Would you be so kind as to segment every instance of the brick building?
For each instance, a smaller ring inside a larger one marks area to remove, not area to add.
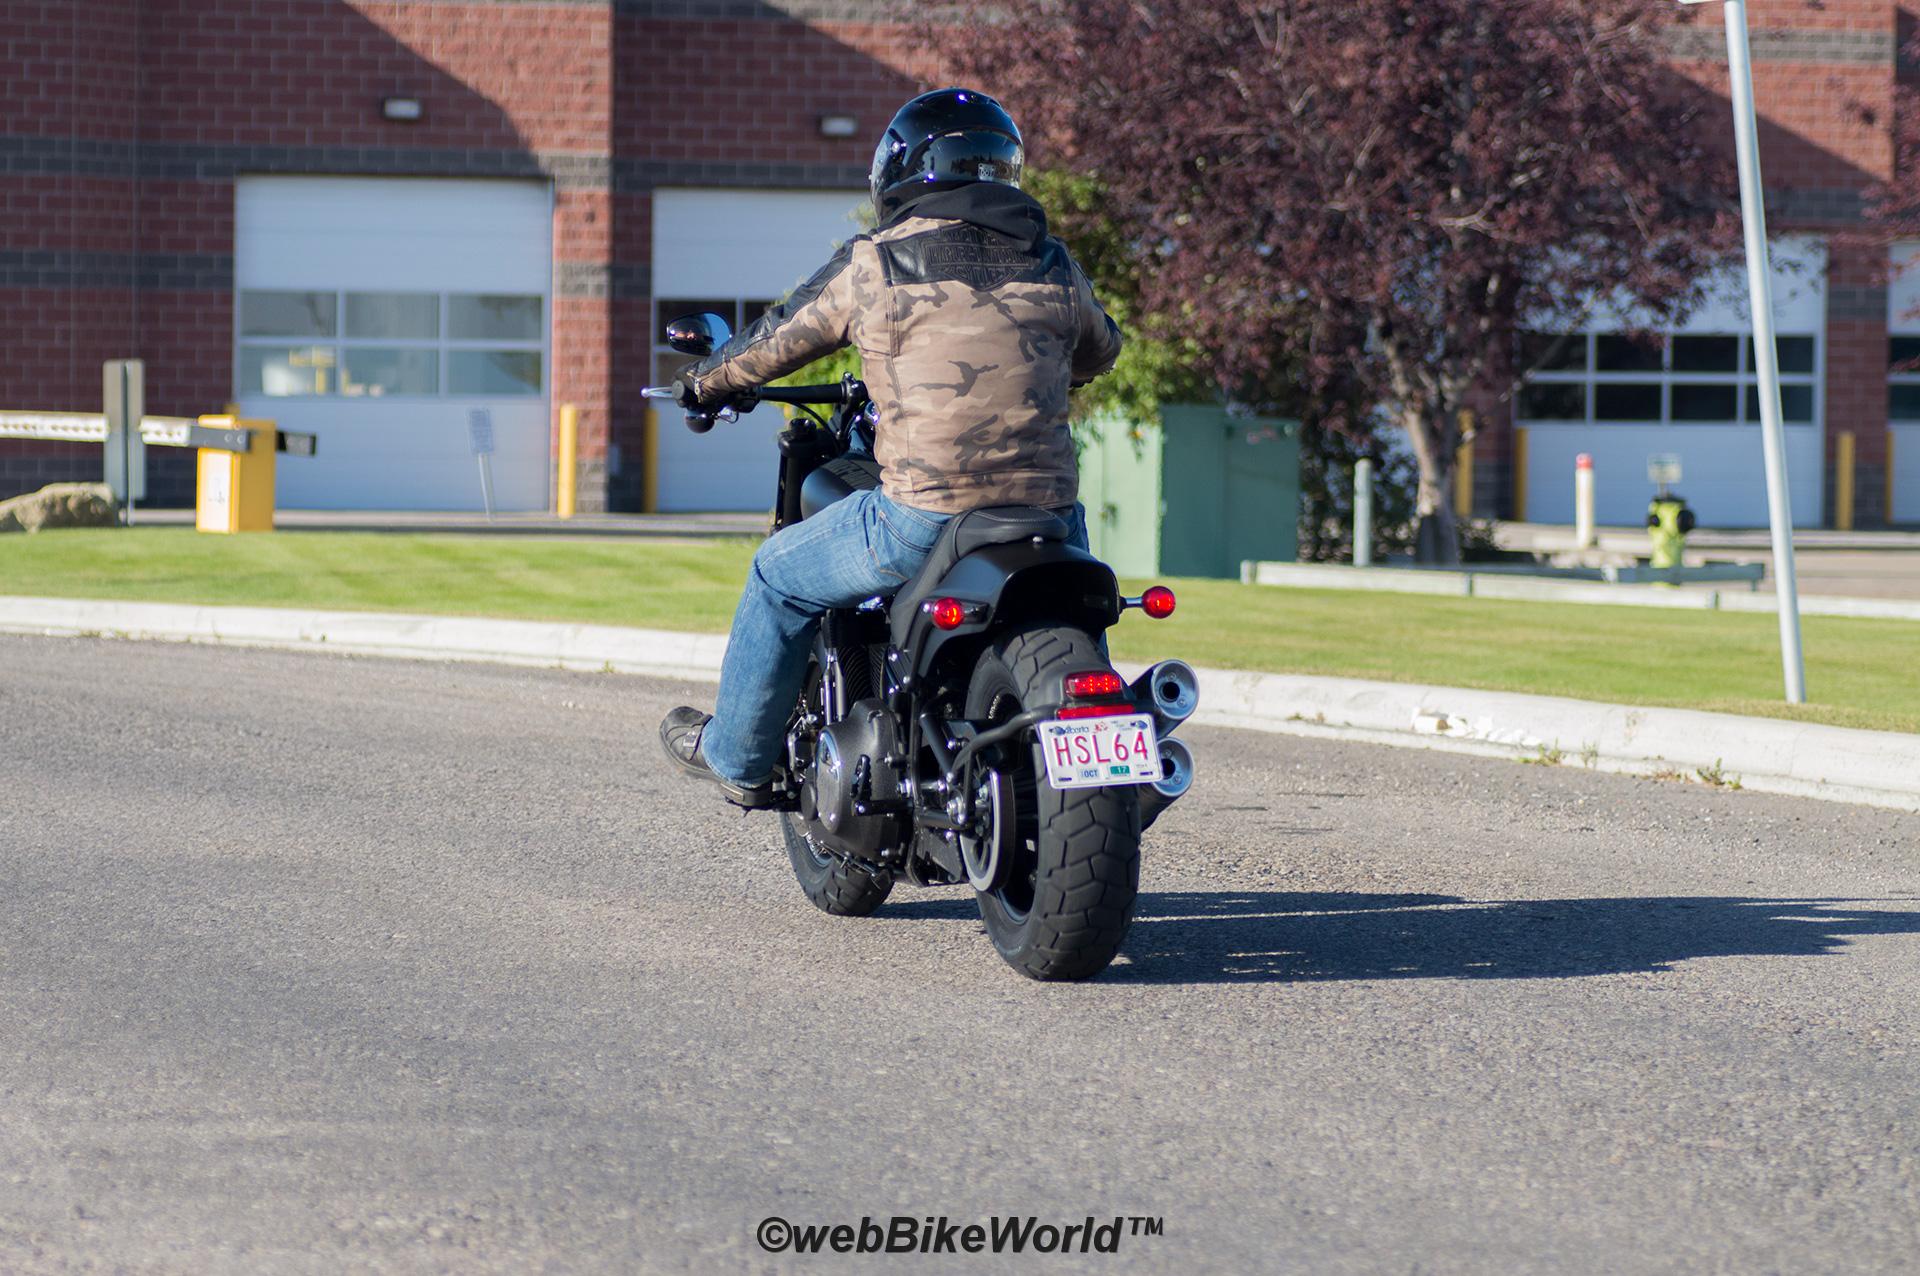
[[[747,319],[805,275],[851,227],[875,133],[926,71],[907,35],[905,0],[0,0],[7,92],[1,105],[0,408],[98,409],[101,361],[143,357],[150,413],[190,415],[228,404],[321,435],[321,457],[282,467],[283,506],[477,507],[465,420],[477,406],[492,415],[501,502],[544,509],[551,489],[554,421],[562,403],[580,408],[582,509],[764,507],[772,473],[768,420],[702,439],[651,425],[636,391],[663,371],[659,319],[695,304]],[[1790,441],[1800,522],[1831,521],[1836,439],[1854,435],[1858,523],[1920,519],[1920,377],[1888,385],[1889,342],[1920,342],[1920,326],[1882,281],[1887,248],[1857,243],[1862,191],[1888,176],[1900,11],[1886,0],[1756,0],[1752,7],[1767,179],[1783,256],[1800,264],[1781,283]],[[1476,444],[1479,511],[1562,519],[1561,474],[1576,449],[1632,481],[1602,484],[1602,518],[1632,517],[1646,496],[1636,472],[1648,450],[1683,454],[1689,493],[1709,523],[1761,522],[1758,459],[1738,304],[1731,293],[1674,334],[1656,360],[1624,349],[1602,322],[1521,398],[1517,421],[1490,419]],[[0,496],[60,478],[98,475],[98,448],[0,440]],[[1670,39],[1676,71],[1724,92],[1725,64],[1715,6]],[[186,454],[149,453],[150,501],[191,500]]]

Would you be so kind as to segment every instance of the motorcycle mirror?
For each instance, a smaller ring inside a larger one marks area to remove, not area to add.
[[[705,357],[727,342],[732,334],[729,323],[718,314],[707,312],[674,319],[665,327],[668,345],[677,352],[698,357]]]

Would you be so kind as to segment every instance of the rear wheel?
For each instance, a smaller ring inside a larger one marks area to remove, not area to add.
[[[979,910],[998,951],[1013,968],[1038,981],[1087,979],[1106,967],[1120,948],[1131,919],[1138,884],[1140,821],[1137,793],[1129,786],[1057,790],[1048,784],[1037,738],[1025,736],[997,747],[992,763],[1012,780],[1011,816],[1017,823],[995,886],[975,893]],[[1000,639],[984,654],[971,679],[965,716],[976,722],[1006,721],[1030,706],[1057,703],[1066,674],[1110,668],[1091,635],[1069,626],[1040,626]]]

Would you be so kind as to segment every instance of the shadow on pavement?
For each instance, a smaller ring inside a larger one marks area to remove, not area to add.
[[[1681,960],[1725,956],[1811,956],[1833,953],[1858,935],[1920,934],[1920,901],[1666,897],[1477,901],[1442,895],[1278,892],[1143,893],[1121,958],[1102,979],[1111,982],[1192,983],[1428,978],[1560,978],[1669,970]],[[886,907],[880,917],[978,920],[971,899],[928,899]],[[1914,912],[1859,907],[1864,903],[1908,904]]]

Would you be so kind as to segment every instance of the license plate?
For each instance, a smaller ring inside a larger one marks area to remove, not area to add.
[[[1051,786],[1057,789],[1148,783],[1161,779],[1162,772],[1153,720],[1147,713],[1082,719],[1044,721],[1037,726]]]

